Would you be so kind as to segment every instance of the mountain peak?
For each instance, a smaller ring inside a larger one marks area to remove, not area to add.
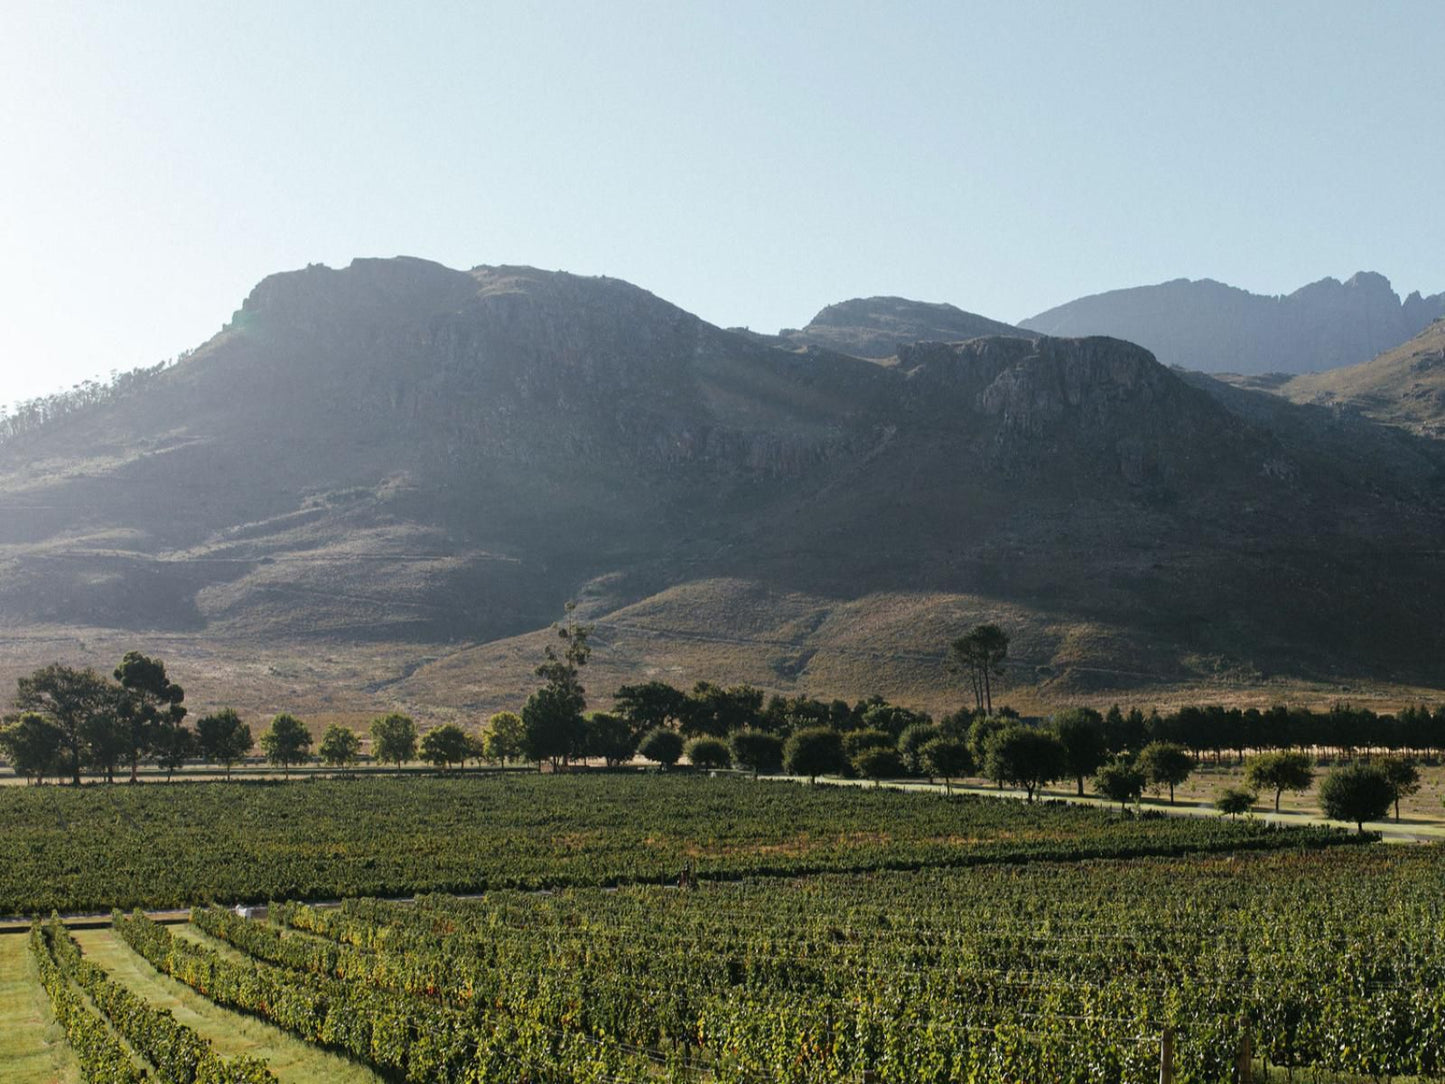
[[[954,342],[990,335],[1020,335],[1019,329],[1011,325],[962,310],[951,304],[925,302],[894,296],[877,296],[851,299],[826,306],[803,329],[783,329],[779,337],[796,345],[818,346],[864,358],[885,358],[893,356],[901,345],[922,341]]]

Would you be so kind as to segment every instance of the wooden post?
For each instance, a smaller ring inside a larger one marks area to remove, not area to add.
[[[1253,1080],[1252,1065],[1252,1036],[1247,1026],[1241,1033],[1236,1061],[1236,1081],[1240,1084],[1252,1084]]]
[[[1166,1026],[1161,1034],[1160,1047],[1160,1065],[1159,1084],[1174,1084],[1175,1079],[1174,1070],[1174,1054],[1175,1036],[1173,1026]]]

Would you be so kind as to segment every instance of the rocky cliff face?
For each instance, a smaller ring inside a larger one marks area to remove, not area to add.
[[[1022,321],[1022,327],[1044,334],[1070,336],[1105,334],[1137,342],[1152,351],[1163,363],[1204,372],[1261,373],[1318,371],[1362,362],[1411,338],[1438,316],[1445,315],[1445,292],[1425,298],[1414,292],[1403,304],[1384,276],[1362,271],[1343,283],[1328,277],[1279,298],[1256,295],[1209,280],[1182,280],[1088,296]]]
[[[1276,399],[1206,393],[1159,364],[1146,349],[1110,338],[965,337],[961,316],[933,311],[926,342],[890,342],[891,365],[721,330],[630,284],[505,266],[455,271],[417,260],[382,260],[275,275],[257,286],[226,331],[135,397],[66,418],[0,450],[0,622],[11,628],[151,630],[197,644],[488,642],[544,626],[579,592],[595,618],[643,605],[658,628],[696,617],[688,585],[728,583],[738,599],[810,597],[852,607],[848,637],[881,614],[868,599],[934,599],[916,634],[938,640],[959,605],[1003,607],[1039,644],[1084,643],[1058,629],[1109,628],[1109,642],[1148,646],[1148,668],[1215,651],[1273,666],[1422,666],[1438,654],[1445,579],[1428,556],[1384,561],[1371,553],[1432,552],[1445,528],[1441,455],[1347,429]],[[757,626],[756,602],[736,602],[700,632],[723,644]],[[876,329],[878,308],[842,308],[824,326]],[[798,681],[821,644],[789,655],[779,674]],[[789,636],[808,644],[826,624],[801,617]],[[1356,553],[1358,575],[1341,572],[1343,553]]]

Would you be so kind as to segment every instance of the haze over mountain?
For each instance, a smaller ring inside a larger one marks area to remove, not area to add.
[[[1361,271],[1342,283],[1327,277],[1283,296],[1258,295],[1214,281],[1178,279],[1156,285],[1117,290],[1081,298],[1021,321],[1020,327],[1039,333],[1067,336],[1106,334],[1144,345],[1163,363],[1197,371],[1250,374],[1312,372],[1361,363],[1408,340],[1445,312],[1445,292],[1423,298],[1417,291],[1402,301],[1382,274]]]
[[[940,707],[961,696],[938,662],[945,641],[980,620],[999,620],[1015,634],[1013,683],[1057,695],[1228,675],[1436,681],[1442,641],[1445,449],[1360,419],[1173,373],[1140,347],[1111,338],[1002,337],[896,345],[894,365],[722,330],[624,281],[500,266],[461,271],[402,257],[272,275],[257,286],[223,332],[137,391],[64,416],[0,445],[0,614],[11,671],[60,654],[106,664],[115,644],[146,645],[185,662],[203,695],[312,696],[358,711],[379,700],[426,710],[480,711],[521,702],[538,652],[535,638],[574,597],[599,630],[589,684],[599,692],[651,674],[685,685],[702,678],[853,697],[877,691]],[[894,334],[904,302],[841,318],[837,326]]]

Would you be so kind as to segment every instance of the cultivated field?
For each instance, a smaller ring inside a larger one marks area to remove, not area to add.
[[[114,927],[68,932],[58,924],[0,938],[0,1075],[8,1082],[115,1080],[142,1068],[158,1079],[238,1084],[268,1080],[811,1082],[1158,1081],[1163,1058],[1175,1081],[1235,1081],[1240,1070],[1317,1080],[1445,1077],[1445,919],[1440,915],[1445,858],[1438,847],[1380,847],[1338,830],[1279,830],[1256,822],[1129,816],[1098,808],[683,775],[490,775],[459,777],[5,790],[0,890],[8,911],[353,897],[340,906],[278,902],[259,919],[200,905],[178,926],[117,914]],[[47,1019],[52,996],[69,1005],[66,1032]]]

